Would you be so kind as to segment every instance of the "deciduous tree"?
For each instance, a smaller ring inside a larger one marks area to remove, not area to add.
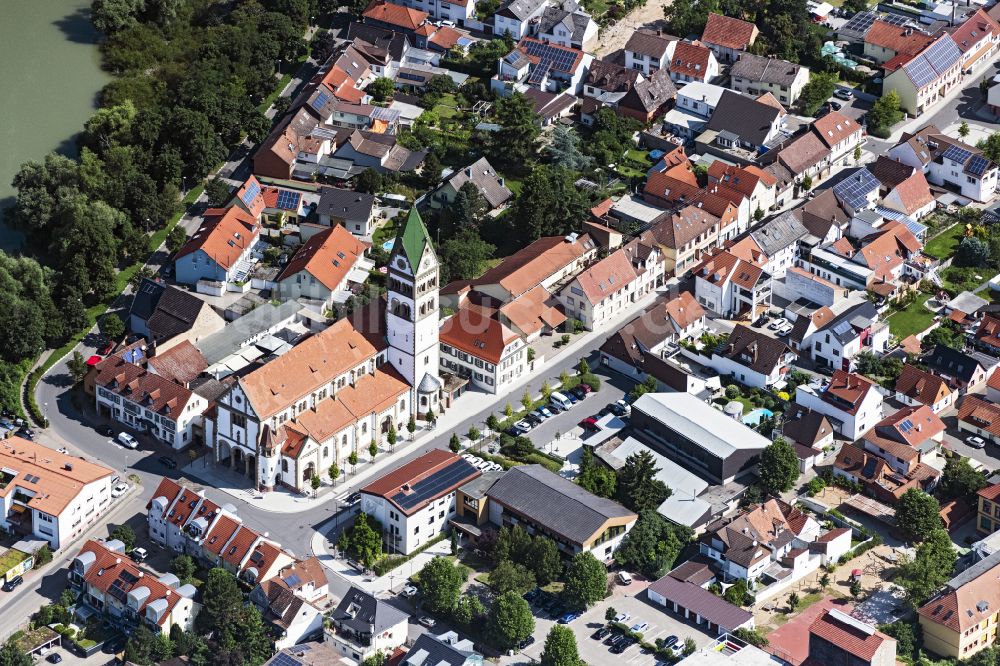
[[[468,573],[465,567],[444,557],[436,557],[421,570],[421,586],[426,606],[431,612],[442,615],[450,614],[457,604],[461,589],[467,578]]]
[[[941,508],[937,499],[923,491],[912,487],[902,495],[896,507],[896,522],[899,528],[911,542],[923,541],[937,530],[941,529],[943,525],[940,513]]]
[[[603,598],[607,591],[607,570],[604,564],[598,561],[588,550],[575,555],[568,569],[562,595],[564,600],[573,608],[584,609]]]
[[[500,595],[494,603],[490,613],[490,627],[493,634],[502,647],[509,648],[514,647],[533,633],[535,625],[535,621],[528,603],[516,592],[510,591]]]
[[[790,444],[780,437],[775,440],[762,451],[758,465],[758,473],[761,484],[767,493],[774,494],[790,491],[800,474],[798,457]]]
[[[544,649],[540,658],[542,666],[579,666],[581,662],[574,632],[566,626],[556,624],[551,627],[546,638]]]

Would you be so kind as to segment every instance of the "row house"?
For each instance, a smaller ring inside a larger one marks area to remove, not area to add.
[[[752,215],[756,216],[758,210],[763,213],[772,209],[775,205],[776,185],[778,180],[755,165],[732,165],[720,160],[714,160],[708,169],[708,182],[722,185],[741,194],[749,200],[749,209]]]
[[[944,134],[935,126],[929,125],[912,134],[904,133],[899,143],[889,150],[889,157],[906,165],[922,170],[930,184],[955,190],[963,196],[980,202],[993,200],[997,188],[998,166],[981,154],[981,150]]]
[[[465,0],[399,0],[399,4],[418,11],[426,12],[430,19],[437,21],[449,21],[457,25],[462,25],[475,15],[475,3]]]
[[[680,39],[655,30],[641,29],[633,32],[629,38],[624,48],[625,56],[625,67],[630,70],[636,70],[647,76],[658,70],[666,68]]]
[[[717,248],[707,252],[702,261],[691,271],[695,277],[695,294],[699,303],[706,308],[726,318],[737,319],[746,317],[755,318],[757,314],[770,308],[771,298],[771,276],[758,264],[741,258],[729,250]]]
[[[871,25],[864,37],[863,50],[865,57],[873,61],[879,66],[889,63],[895,63],[901,59],[914,56],[922,51],[933,41],[933,37],[908,25],[899,25],[885,21],[876,19]]]
[[[755,98],[765,93],[771,93],[785,107],[795,103],[809,79],[809,68],[777,58],[743,53],[730,69],[731,85],[732,89]]]
[[[961,82],[963,54],[951,36],[945,33],[935,39],[917,54],[912,56],[898,56],[884,65],[884,69],[888,72],[883,81],[883,95],[894,90],[899,96],[901,109],[914,116],[919,115],[945,98],[953,87]]]
[[[950,34],[962,54],[961,65],[963,73],[975,73],[993,61],[1000,43],[1000,24],[992,16],[982,9],[977,9],[955,30]]]
[[[620,314],[644,295],[643,290],[652,290],[647,281],[640,278],[632,262],[632,256],[622,248],[578,273],[557,295],[568,317],[577,319],[589,330],[595,330]],[[659,249],[654,246],[647,258],[646,270],[651,272],[663,264],[659,259]]]
[[[92,539],[87,542],[69,564],[68,578],[71,588],[79,592],[78,604],[91,609],[100,617],[121,629],[131,631],[142,624],[156,635],[168,636],[174,625],[185,631],[193,631],[195,618],[201,609],[201,604],[195,602],[196,588],[189,584],[181,585],[176,576],[168,574],[159,577],[136,566],[125,553],[125,546],[121,541],[113,540],[104,542]]]
[[[530,365],[527,359],[527,345],[520,335],[481,308],[463,307],[442,322],[439,334],[442,367],[456,375],[467,379],[475,386],[488,393],[502,394],[528,373]]]
[[[702,253],[720,244],[720,230],[723,220],[697,204],[692,204],[684,207],[672,214],[668,214],[641,237],[644,243],[655,243],[663,255],[665,273],[680,277],[686,274],[698,264]],[[735,208],[727,202],[726,214],[731,223],[735,223]]]
[[[848,440],[853,441],[875,426],[882,418],[883,396],[873,382],[865,377],[837,369],[826,384],[817,388],[810,385],[799,385],[796,390],[795,402],[805,408],[813,410],[826,416],[835,430]]]

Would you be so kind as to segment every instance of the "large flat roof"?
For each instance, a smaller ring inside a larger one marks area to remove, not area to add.
[[[633,408],[646,414],[720,458],[726,458],[738,450],[762,449],[771,444],[769,440],[738,421],[726,416],[690,393],[648,393],[642,396],[634,403]]]

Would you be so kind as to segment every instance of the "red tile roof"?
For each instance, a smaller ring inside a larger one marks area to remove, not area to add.
[[[959,408],[958,420],[965,422],[989,433],[995,437],[1000,437],[1000,405],[988,401],[976,395],[969,395],[965,396]]]
[[[204,221],[195,233],[174,257],[175,261],[198,250],[204,251],[208,257],[227,270],[232,267],[246,249],[254,243],[259,233],[259,227],[254,218],[240,208],[233,206],[223,209],[208,209],[204,215]]]
[[[203,549],[217,556],[221,555],[222,552],[229,540],[239,528],[241,524],[239,520],[223,513],[205,536],[202,545]]]
[[[871,661],[883,644],[888,640],[895,644],[895,640],[873,627],[862,622],[835,609],[830,609],[816,620],[810,627],[810,634],[823,639],[867,663]]]
[[[853,134],[861,131],[860,125],[852,119],[836,111],[832,111],[825,116],[814,121],[813,129],[827,147],[832,148]]]
[[[876,20],[865,36],[866,43],[881,47],[902,55],[912,56],[918,53],[933,41],[933,37],[907,27],[899,26]]]
[[[277,278],[278,283],[293,278],[304,271],[323,284],[327,289],[334,291],[339,287],[370,245],[356,238],[344,227],[339,224],[315,234],[299,248]]]
[[[936,200],[930,190],[929,185],[924,174],[921,170],[914,170],[913,174],[898,184],[893,191],[898,195],[904,213],[911,215]]]
[[[710,49],[699,42],[678,42],[671,57],[668,68],[671,73],[688,76],[700,80],[705,80],[708,75],[708,70],[710,59],[713,55]]]
[[[932,599],[918,609],[919,615],[929,621],[944,626],[957,632],[962,632],[990,619],[995,614],[1000,603],[1000,586],[996,583],[1000,574],[1000,563],[984,571],[956,589],[949,586],[938,596]]]
[[[379,496],[391,501],[393,496],[401,492],[411,492],[414,485],[462,460],[458,455],[441,449],[434,449],[425,454],[379,478],[361,489],[362,493]],[[429,502],[449,493],[464,484],[482,475],[481,471],[467,464],[469,468],[468,473],[456,479],[450,484],[440,489],[432,496],[428,496],[422,502],[407,509],[400,508],[407,516],[419,510]],[[411,489],[406,491],[403,486],[407,486]]]
[[[996,348],[1000,348],[1000,318],[987,314],[981,322],[975,334],[975,339],[979,342]],[[991,380],[990,384],[992,387],[994,378],[1000,378],[1000,372],[994,372],[991,376]]]
[[[440,343],[452,346],[473,356],[495,364],[500,363],[507,346],[518,340],[519,336],[499,321],[480,311],[465,306],[443,322],[439,332]]]
[[[370,5],[363,14],[363,18],[400,27],[406,30],[414,31],[429,18],[428,13],[387,2],[375,2]]]
[[[593,305],[597,304],[631,284],[638,277],[624,250],[619,249],[600,261],[593,264],[576,276],[576,281],[580,286],[589,302]]]
[[[702,35],[702,41],[712,44],[738,50],[744,50],[754,42],[758,29],[753,23],[715,13],[708,13],[707,22]]]
[[[979,9],[974,13],[951,34],[953,39],[958,47],[963,53],[967,53],[975,46],[991,36],[996,36],[1000,31],[1000,25],[988,14],[981,9]]]
[[[256,531],[242,524],[221,555],[222,559],[235,568],[239,568],[251,549],[261,537]]]
[[[847,404],[846,405],[834,403],[841,409],[850,414],[854,414],[861,405],[868,393],[876,390],[872,381],[860,375],[846,372],[842,370],[835,370],[824,394],[837,398]]]

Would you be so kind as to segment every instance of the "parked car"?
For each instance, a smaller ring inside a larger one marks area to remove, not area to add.
[[[105,345],[101,349],[99,353],[103,356],[108,356],[114,349],[117,343],[113,340],[108,340]]]
[[[768,326],[768,329],[773,330],[777,330],[789,323],[787,319],[782,317],[772,321]]]
[[[566,395],[562,394],[561,392],[555,391],[550,396],[550,403],[563,411],[569,410],[573,404]]]
[[[436,620],[430,616],[425,615],[418,617],[418,623],[425,627],[429,628],[433,628],[436,624]]]
[[[159,456],[159,462],[163,465],[169,469],[176,469],[178,464],[174,459],[168,456]]]
[[[112,488],[111,495],[114,499],[120,497],[127,493],[130,487],[128,483],[119,483]]]
[[[570,611],[563,614],[557,621],[561,624],[568,624],[580,617],[580,613],[576,611]]]
[[[629,621],[631,618],[630,614],[626,612],[620,612],[615,616],[613,621],[619,624],[623,624]]]
[[[630,627],[630,631],[633,633],[643,633],[649,629],[649,624],[646,622],[637,622]]]
[[[592,634],[590,638],[597,640],[601,640],[611,633],[611,629],[608,627],[601,627]]]
[[[529,422],[533,427],[539,425],[543,419],[533,412],[531,412],[525,416],[525,420]]]
[[[631,413],[631,406],[629,402],[625,399],[619,399],[615,404],[622,408],[627,416]]]
[[[348,496],[344,501],[347,505],[352,506],[356,504],[360,503],[362,498],[360,492],[355,492]]]
[[[752,326],[757,327],[763,327],[767,323],[768,319],[767,313],[760,315],[757,319],[753,321]]]
[[[854,98],[854,94],[851,89],[843,88],[837,88],[833,94],[837,98],[842,100],[849,101]]]
[[[34,437],[34,431],[26,428],[22,428],[17,430],[15,434],[20,437],[29,441],[33,441]]]
[[[777,334],[780,338],[788,335],[794,330],[794,326],[790,323],[788,323],[777,330]]]
[[[145,561],[148,557],[148,551],[141,547],[137,547],[132,550],[130,555],[133,560],[138,563]]]
[[[530,603],[531,603],[538,599],[542,592],[539,587],[537,587],[523,594],[523,598]]]
[[[46,657],[46,661],[50,663],[55,664],[61,663],[62,659],[61,655],[57,652],[53,652]]]
[[[579,389],[583,391],[585,395],[589,395],[592,391],[593,390],[591,386],[590,385],[585,383],[581,383],[578,387]]]
[[[569,392],[579,400],[585,399],[588,394],[580,387],[582,386],[577,386]]]
[[[418,593],[418,589],[413,584],[406,584],[401,592],[401,596],[409,598],[414,596]]]
[[[4,583],[1,589],[5,592],[11,592],[23,583],[23,578],[20,576],[16,576],[8,580]]]
[[[528,647],[534,643],[536,639],[533,635],[530,635],[522,641],[517,646],[519,650],[523,650]]]
[[[965,439],[965,441],[968,445],[978,449],[984,448],[986,443],[984,439],[978,436],[970,436]]]
[[[675,635],[671,635],[662,640],[662,647],[667,648],[671,647],[673,645],[678,642],[678,637]]]
[[[117,437],[117,441],[126,448],[131,449],[135,449],[138,447],[138,443],[136,439],[131,435],[124,432],[120,432]]]
[[[624,571],[619,571],[617,575],[618,582],[623,585],[627,585],[632,584],[633,580],[631,576],[628,572]]]
[[[829,101],[828,100],[827,105],[830,109],[834,111],[838,111],[842,109],[842,104],[838,102],[833,101]]]
[[[534,411],[543,419],[547,419],[553,416],[552,412],[545,406],[540,406]]]
[[[586,418],[582,420],[579,424],[584,430],[595,431],[600,429],[597,423],[597,419],[592,416]]]
[[[528,421],[524,420],[517,421],[513,426],[520,434],[525,434],[532,429],[532,425]]]

